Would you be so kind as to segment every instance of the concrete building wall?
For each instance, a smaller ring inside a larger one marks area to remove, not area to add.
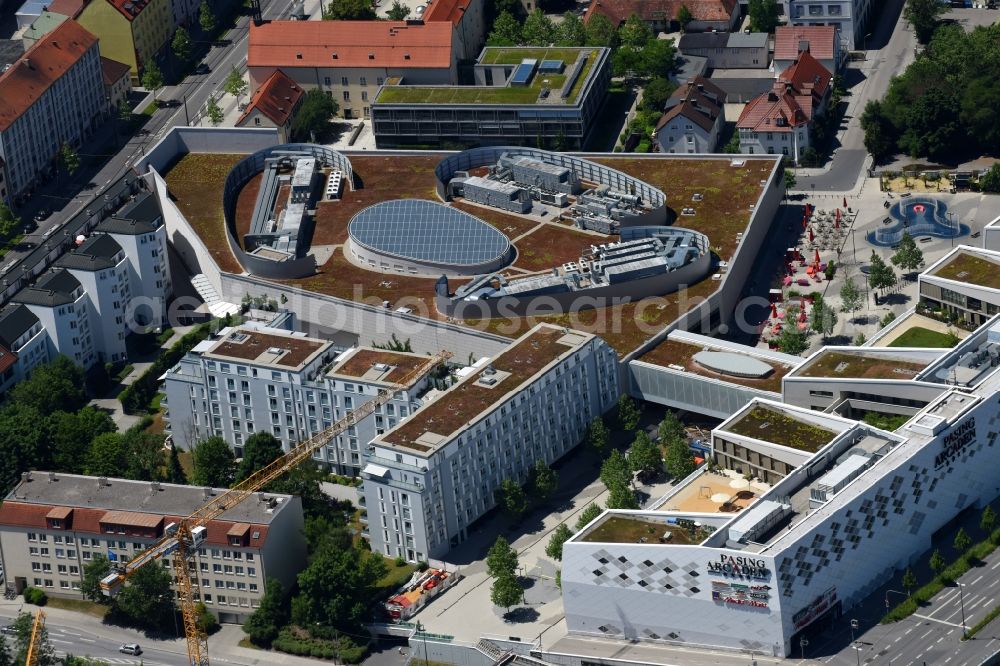
[[[156,231],[146,234],[110,234],[125,251],[130,289],[133,298],[143,297],[144,301],[143,306],[136,305],[134,309],[135,317],[140,324],[159,325],[166,316],[167,302],[174,291],[167,256],[167,225],[159,222]]]
[[[103,362],[118,362],[127,358],[125,338],[129,331],[125,316],[126,307],[131,299],[130,286],[124,256],[117,266],[99,271],[69,270],[81,284],[86,294],[84,306],[87,310],[87,317],[92,324],[95,347]]]
[[[30,304],[26,305],[39,319],[47,333],[50,344],[49,357],[64,355],[85,368],[89,368],[98,360],[94,351],[94,344],[88,309],[88,298],[82,291],[74,303],[50,307]]]
[[[738,411],[755,397],[778,398],[778,394],[737,385],[713,378],[664,367],[639,360],[628,362],[628,393],[634,397],[678,410],[688,411],[721,419],[727,418]]]
[[[874,25],[875,14],[879,4],[876,0],[833,0],[821,2],[814,0],[784,0],[785,14],[792,25],[832,25],[839,29],[842,38],[848,49],[861,49],[866,47],[865,36],[870,33]]]
[[[662,153],[695,154],[711,153],[716,150],[720,128],[725,122],[724,113],[720,113],[711,129],[707,131],[683,116],[679,116],[670,121],[656,132],[655,137]]]

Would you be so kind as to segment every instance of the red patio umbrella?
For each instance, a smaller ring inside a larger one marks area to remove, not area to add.
[[[807,321],[807,316],[805,311],[804,309],[800,311],[799,315],[798,320],[803,323]]]
[[[817,265],[820,263],[820,258],[818,249],[815,250],[814,260]]]
[[[808,216],[804,215],[802,221],[802,228],[806,230],[808,223]]]
[[[809,241],[812,242],[814,241],[814,232],[812,228],[813,227],[809,227]]]
[[[778,313],[777,306],[775,303],[771,303],[771,316],[772,318],[776,318],[778,317]]]
[[[843,207],[846,209],[848,206],[847,201],[845,196],[843,199]]]
[[[836,217],[836,221],[840,221],[842,216],[841,209],[837,208],[835,213]]]

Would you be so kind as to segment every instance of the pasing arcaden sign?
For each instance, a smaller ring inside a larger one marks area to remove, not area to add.
[[[935,468],[938,469],[951,464],[968,445],[975,440],[976,434],[975,416],[970,418],[958,425],[944,438],[942,448],[935,458]]]
[[[707,565],[708,573],[714,575],[727,576],[751,579],[766,579],[770,577],[770,571],[766,567],[766,561],[762,559],[755,559],[746,557],[723,554],[717,561],[710,561]]]

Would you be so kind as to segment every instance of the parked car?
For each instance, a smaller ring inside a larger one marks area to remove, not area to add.
[[[210,73],[210,69],[208,65],[204,63],[200,63],[195,69],[195,73],[201,75]]]
[[[48,218],[51,214],[51,210],[46,208],[42,208],[44,209],[39,210],[34,217],[34,222],[41,222]]]
[[[14,625],[6,625],[0,628],[0,633],[7,635],[16,635],[17,631]]]
[[[142,654],[142,651],[139,645],[134,643],[128,643],[122,644],[119,648],[119,652],[122,653],[137,656]]]

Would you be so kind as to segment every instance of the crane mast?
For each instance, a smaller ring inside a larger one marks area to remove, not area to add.
[[[349,413],[327,428],[298,443],[286,453],[231,488],[209,500],[178,523],[167,524],[161,538],[101,581],[100,586],[105,595],[113,597],[129,577],[144,566],[171,557],[182,615],[190,666],[209,666],[207,638],[199,623],[193,588],[187,566],[187,560],[203,543],[207,534],[207,524],[307,459],[333,438],[355,425],[391,400],[395,393],[409,385],[428,371],[452,357],[451,352],[441,351],[389,387],[379,389],[377,395]],[[44,626],[44,615],[39,611],[41,621]],[[30,660],[31,650],[27,666],[35,666]],[[36,628],[39,620],[36,616]]]
[[[35,617],[31,630],[30,638],[27,651],[25,666],[37,666],[39,659],[41,634],[44,629],[45,621],[45,614],[42,610],[38,610]]]

